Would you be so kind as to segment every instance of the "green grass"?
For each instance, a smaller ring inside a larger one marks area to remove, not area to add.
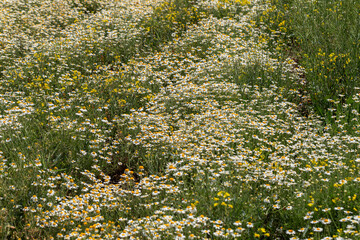
[[[277,25],[279,30],[286,33],[286,39],[284,40],[290,49],[291,55],[305,70],[304,78],[306,79],[305,89],[310,97],[312,106],[317,113],[324,118],[326,123],[333,124],[337,121],[339,121],[346,126],[348,130],[353,131],[356,126],[350,121],[354,116],[351,111],[354,110],[359,111],[359,106],[351,100],[358,93],[360,65],[359,53],[360,45],[359,33],[360,16],[359,14],[360,6],[358,1],[288,1],[271,1],[278,10],[271,14],[270,21],[272,25]]]
[[[249,1],[237,0],[203,1],[176,0],[164,1],[115,1],[105,0],[48,2],[43,0],[34,2],[0,3],[0,70],[0,239],[291,239],[327,239],[358,239],[360,234],[358,192],[360,160],[359,143],[359,29],[359,4],[355,1]]]

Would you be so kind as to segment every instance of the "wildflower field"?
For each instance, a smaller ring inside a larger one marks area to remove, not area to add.
[[[58,0],[2,0],[0,6],[0,239],[360,239],[360,89],[360,2],[355,0]]]

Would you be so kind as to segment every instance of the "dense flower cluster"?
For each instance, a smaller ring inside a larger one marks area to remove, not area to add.
[[[359,135],[350,135],[344,130],[335,135],[315,115],[303,116],[296,104],[286,98],[299,96],[298,90],[279,87],[278,82],[301,82],[301,68],[290,58],[281,58],[280,48],[270,49],[276,40],[266,35],[255,19],[271,7],[265,0],[202,0],[191,2],[192,8],[200,16],[196,24],[190,24],[158,46],[162,51],[152,51],[145,22],[154,19],[154,10],[169,5],[161,1],[130,0],[122,1],[105,0],[63,1],[29,1],[4,1],[0,4],[1,90],[0,221],[9,221],[8,225],[0,226],[0,234],[26,235],[33,238],[44,236],[61,239],[250,239],[254,238],[329,239],[350,239],[359,237],[360,217],[357,193],[360,179]],[[21,213],[23,219],[22,232],[12,226],[18,219],[5,218],[10,212]],[[354,110],[354,122],[359,124],[359,114]],[[360,102],[360,92],[352,100]]]

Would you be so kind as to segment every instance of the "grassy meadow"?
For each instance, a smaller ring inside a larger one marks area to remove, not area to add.
[[[45,0],[5,0],[0,2],[0,239],[283,239],[360,239],[360,4],[357,0]]]

